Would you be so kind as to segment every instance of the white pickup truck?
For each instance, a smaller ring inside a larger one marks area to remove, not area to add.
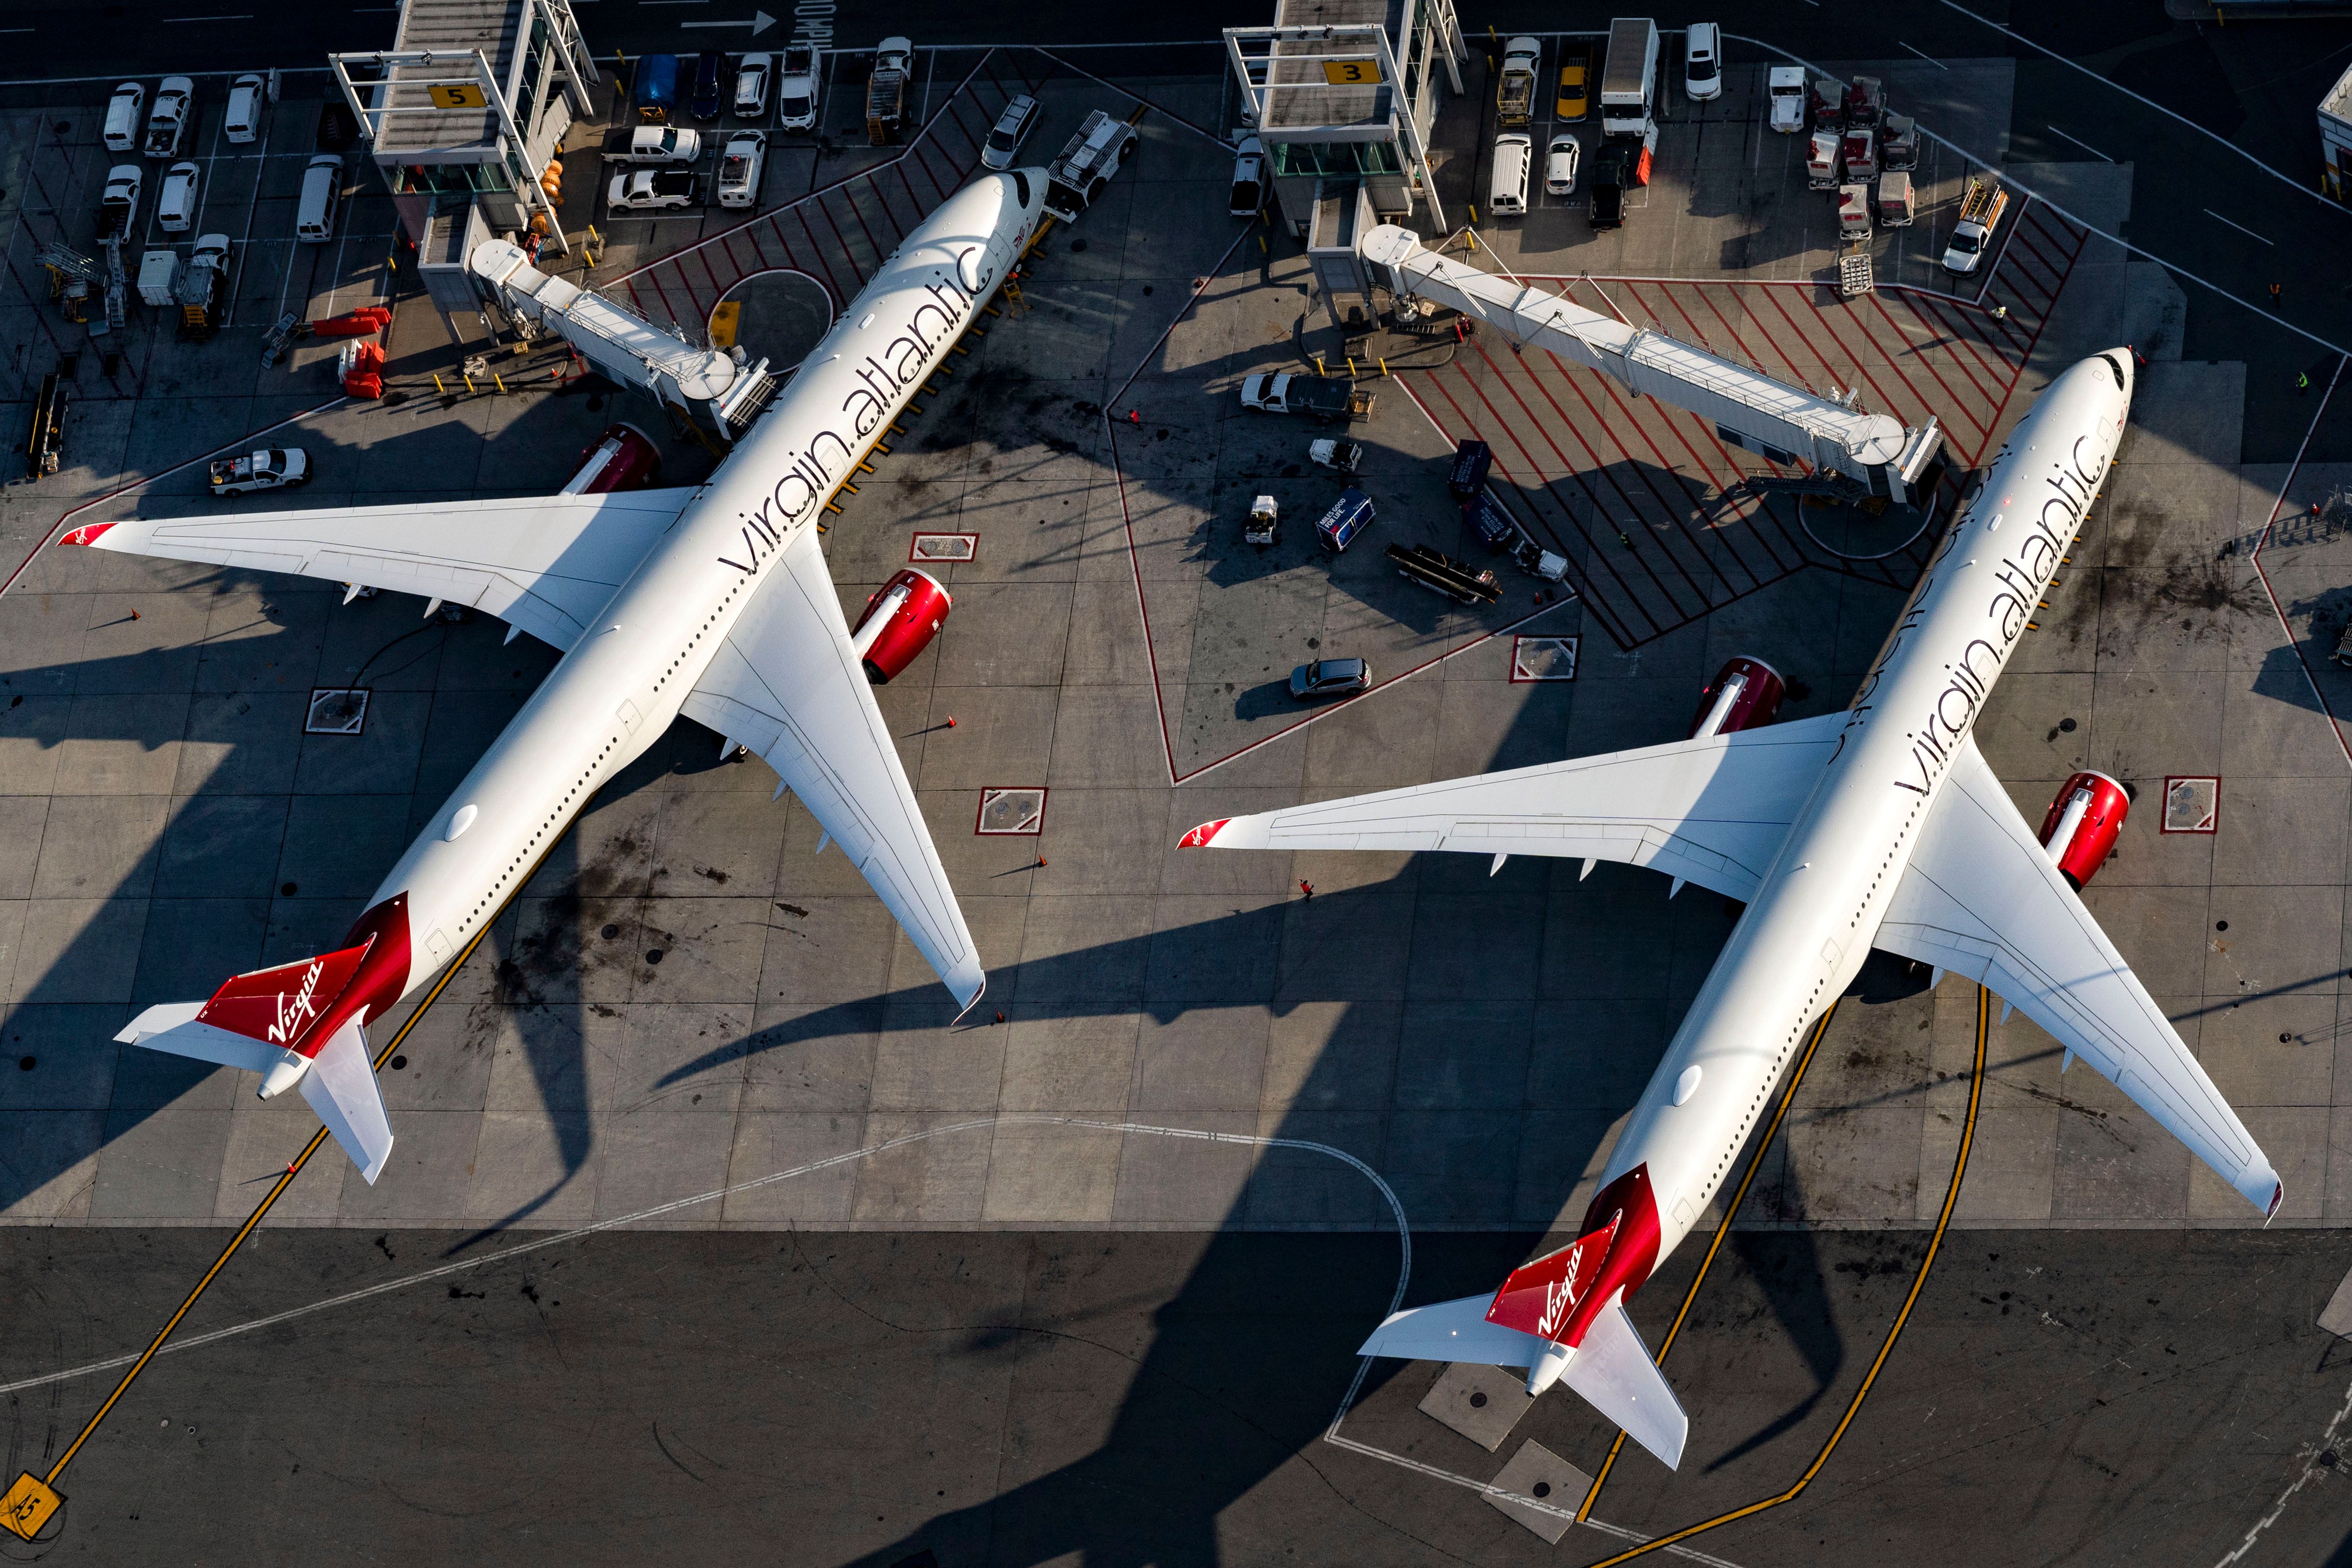
[[[231,496],[296,486],[309,482],[313,475],[305,451],[299,447],[284,449],[261,449],[247,455],[215,460],[209,465],[208,476],[212,495]]]
[[[1991,175],[1972,175],[1966,189],[1950,242],[1940,261],[1946,271],[1962,276],[1973,273],[1979,265],[2007,205],[2008,191]]]
[[[694,129],[650,124],[633,130],[625,152],[607,154],[607,162],[641,164],[692,163],[698,160],[701,151],[699,135]]]

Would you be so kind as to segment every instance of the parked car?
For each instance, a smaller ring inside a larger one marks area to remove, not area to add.
[[[1721,60],[1721,32],[1718,25],[1711,22],[1691,23],[1685,36],[1685,94],[1693,102],[1713,100],[1722,94]]]
[[[1265,202],[1266,162],[1261,140],[1254,135],[1244,138],[1239,144],[1229,199],[1229,212],[1234,217],[1253,218],[1262,210]]]
[[[186,76],[165,77],[162,81],[148,115],[144,148],[146,157],[166,159],[177,157],[193,105],[194,80]]]
[[[719,115],[723,99],[723,79],[726,68],[726,54],[720,50],[704,50],[696,57],[688,105],[689,113],[696,119],[706,121],[716,120]]]
[[[1624,190],[1629,175],[1626,149],[1609,143],[1598,154],[1588,187],[1590,225],[1597,231],[1621,227],[1624,220]]]
[[[1581,146],[1572,132],[1558,132],[1549,141],[1546,162],[1545,189],[1549,194],[1567,197],[1574,193]]]
[[[1034,125],[1041,112],[1038,101],[1033,96],[1023,94],[1012,98],[987,138],[982,154],[983,167],[999,171],[1011,170],[1021,144]]]
[[[776,85],[778,124],[784,131],[809,131],[817,124],[820,86],[817,51],[812,45],[790,45],[784,48]]]
[[[1556,118],[1566,122],[1584,120],[1590,111],[1591,78],[1592,49],[1589,44],[1570,42],[1561,45]]]
[[[873,69],[877,72],[896,71],[904,74],[912,73],[914,47],[909,38],[904,36],[895,36],[883,38],[877,47]]]
[[[298,486],[308,482],[314,476],[305,451],[298,447],[282,449],[260,449],[247,455],[215,460],[209,465],[208,476],[211,493],[215,496],[231,496]]]
[[[111,167],[102,190],[96,235],[101,242],[117,234],[128,238],[132,228],[143,182],[142,169],[138,165],[126,163]]]
[[[156,217],[158,226],[167,233],[183,233],[192,227],[197,205],[200,166],[193,161],[184,161],[171,165],[160,188]]]
[[[1368,662],[1360,658],[1322,659],[1297,667],[1290,675],[1289,689],[1294,700],[1314,700],[1363,691],[1371,685],[1371,674]]]
[[[731,111],[739,118],[755,121],[764,116],[773,77],[774,57],[767,52],[744,54],[737,68]]]
[[[296,217],[296,238],[306,243],[322,244],[332,238],[334,222],[341,196],[342,163],[339,154],[329,152],[314,155],[306,166],[299,193]]]
[[[232,143],[249,144],[257,140],[262,110],[266,100],[266,83],[262,75],[248,73],[236,78],[231,84],[224,114],[222,131],[224,138]]]
[[[643,170],[614,174],[608,190],[607,204],[611,212],[658,211],[683,208],[695,204],[697,182],[691,170]]]
[[[732,136],[722,151],[717,184],[717,199],[722,208],[747,209],[755,206],[761,188],[764,162],[764,137],[754,131],[741,131]]]
[[[145,99],[144,86],[137,82],[123,82],[117,87],[110,99],[103,123],[102,142],[110,152],[129,152],[136,149],[143,126],[142,113]]]
[[[614,156],[615,161],[638,164],[692,163],[700,158],[701,147],[698,132],[691,129],[670,126],[639,126],[631,132],[626,151]]]

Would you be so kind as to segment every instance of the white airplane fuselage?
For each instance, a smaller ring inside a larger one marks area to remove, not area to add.
[[[1838,746],[1636,1104],[1601,1176],[1604,1186],[1646,1165],[1659,1227],[1657,1257],[1662,1259],[1688,1233],[1719,1187],[1808,1029],[1861,969],[1927,814],[1989,692],[2022,636],[2113,462],[2128,412],[2134,364],[2128,350],[2111,350],[2066,371],[2053,382],[1997,456],[1971,507],[1949,530],[1853,702]]]
[[[1044,182],[1034,175],[993,174],[973,181],[909,233],[585,633],[558,664],[380,884],[361,925],[390,910],[404,911],[405,940],[383,944],[359,981],[371,1019],[425,982],[488,924],[593,794],[666,731],[734,622],[773,577],[761,570],[818,518],[826,501],[956,343],[1025,249],[1041,215]],[[396,946],[405,962],[385,963]]]

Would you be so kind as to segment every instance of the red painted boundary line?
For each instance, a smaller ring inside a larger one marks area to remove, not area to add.
[[[2347,741],[2341,722],[2333,712],[2304,655],[2301,641],[2296,638],[2281,607],[2260,559],[2302,464],[2310,439],[2342,379],[2347,361],[2339,356],[2335,372],[2307,430],[2252,553],[2252,561],[2281,627],[2294,651],[2314,696],[2326,717],[2348,764],[2352,764],[2352,742]]]
[[[207,460],[212,453],[233,449],[227,442],[207,448],[205,455],[167,467],[69,508],[0,585],[0,594],[5,594],[26,568],[79,513]],[[245,442],[322,413],[351,401],[340,395],[313,407],[250,432],[236,440]]]
[[[1047,49],[1031,46],[1031,51],[1077,75],[1081,76],[1151,110],[1153,113],[1182,126],[1230,151],[1236,145],[1212,131],[1168,110],[1160,105],[1079,67]]]

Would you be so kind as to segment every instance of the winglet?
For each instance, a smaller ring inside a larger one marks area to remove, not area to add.
[[[58,546],[93,546],[101,535],[117,525],[112,522],[100,522],[81,526],[68,531],[58,540]]]
[[[1194,827],[1185,833],[1180,841],[1179,848],[1194,849],[1207,847],[1219,832],[1233,819],[1221,819]]]

